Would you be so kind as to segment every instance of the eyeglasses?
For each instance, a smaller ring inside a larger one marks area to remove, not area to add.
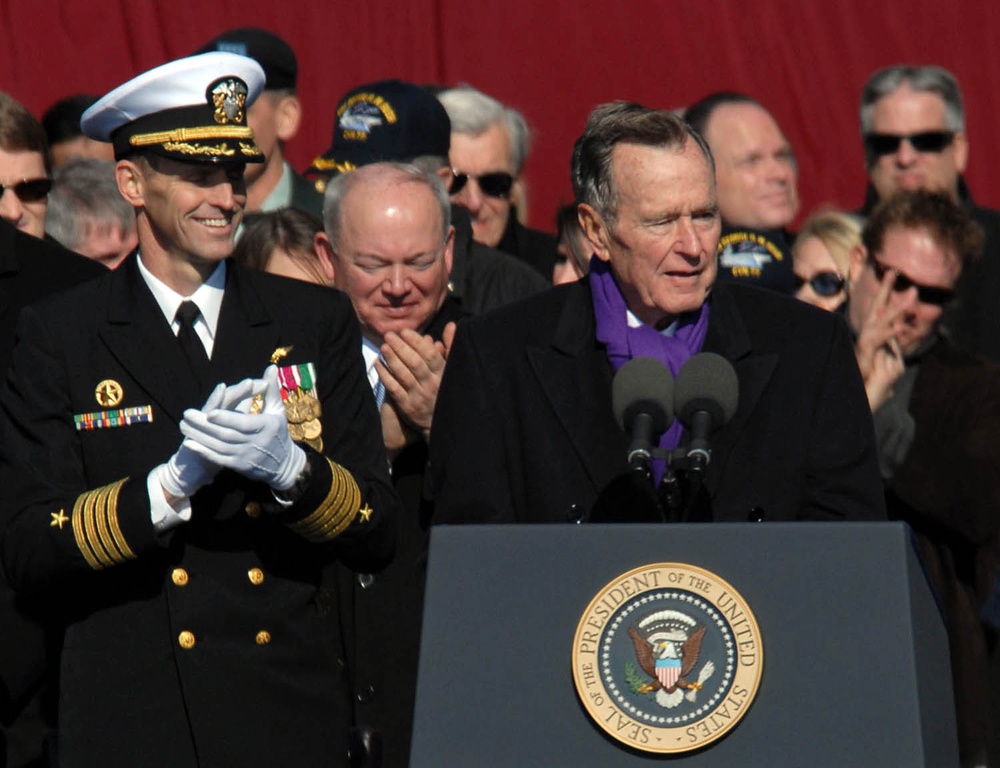
[[[515,178],[511,174],[503,172],[495,172],[484,174],[478,176],[457,171],[452,168],[452,183],[450,191],[452,195],[459,193],[466,185],[470,179],[474,179],[484,194],[492,197],[503,198],[508,197]]]
[[[0,184],[0,198],[8,190],[12,191],[22,202],[36,202],[44,199],[51,189],[52,185],[52,180],[48,178],[37,178],[33,179],[23,179],[15,184]]]
[[[821,272],[808,279],[804,279],[798,275],[794,275],[795,285],[796,292],[804,285],[808,283],[813,291],[819,296],[830,297],[838,294],[843,290],[846,282],[844,278],[835,272]]]
[[[927,286],[917,283],[898,270],[889,268],[883,265],[873,258],[870,263],[879,282],[883,280],[886,273],[891,270],[896,276],[892,288],[894,292],[901,293],[913,288],[917,289],[918,300],[923,303],[940,307],[946,305],[954,298],[955,292],[951,289]]]
[[[909,135],[903,135],[876,133],[867,134],[864,138],[865,147],[870,154],[876,157],[880,157],[896,153],[905,138],[917,152],[928,153],[940,153],[953,142],[956,133],[948,131],[927,131]]]

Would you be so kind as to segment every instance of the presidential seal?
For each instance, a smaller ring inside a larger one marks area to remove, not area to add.
[[[657,563],[636,568],[607,584],[587,607],[577,627],[573,647],[573,675],[578,695],[594,722],[616,740],[637,750],[653,753],[679,753],[701,748],[728,733],[747,712],[759,686],[764,658],[759,628],[745,600],[732,586],[711,572],[682,563]]]

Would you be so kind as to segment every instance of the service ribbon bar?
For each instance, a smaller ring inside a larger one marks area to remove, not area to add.
[[[74,415],[74,421],[77,431],[116,427],[142,423],[149,423],[153,421],[152,405],[141,406],[78,414]]]
[[[279,382],[283,391],[283,396],[290,392],[301,391],[315,396],[315,367],[313,362],[294,365],[283,366],[278,369]]]

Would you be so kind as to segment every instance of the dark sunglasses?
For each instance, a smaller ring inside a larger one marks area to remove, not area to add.
[[[48,178],[36,178],[34,179],[24,179],[17,183],[8,185],[0,184],[0,197],[8,190],[12,191],[22,202],[36,202],[45,198],[51,189],[53,181]]]
[[[492,197],[503,198],[508,197],[515,178],[510,174],[502,172],[489,173],[478,176],[459,172],[452,168],[452,183],[450,191],[452,195],[459,193],[466,185],[470,178],[475,179],[484,194]]]
[[[879,157],[896,153],[905,138],[917,152],[928,153],[940,153],[953,142],[956,133],[948,131],[927,131],[909,135],[903,135],[876,133],[865,134],[864,141],[866,148],[871,155]]]
[[[918,300],[922,303],[941,307],[947,304],[954,298],[955,292],[947,288],[925,286],[915,282],[898,270],[893,269],[895,276],[895,281],[892,287],[893,291],[899,293],[907,291],[912,287],[917,289]],[[877,279],[881,284],[885,274],[891,270],[874,259],[870,261]]]
[[[802,278],[798,275],[794,275],[795,285],[796,291],[800,289],[804,284],[808,283],[813,291],[819,296],[828,297],[833,296],[841,292],[844,288],[846,280],[838,274],[833,272],[820,272],[807,280]]]

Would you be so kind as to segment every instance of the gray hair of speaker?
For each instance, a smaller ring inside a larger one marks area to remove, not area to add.
[[[612,157],[614,148],[620,144],[681,149],[689,139],[693,140],[706,158],[713,180],[715,175],[715,164],[711,151],[702,136],[680,117],[671,111],[650,109],[634,102],[616,101],[597,106],[590,114],[583,132],[574,144],[571,160],[571,179],[576,200],[595,209],[610,227],[616,222],[618,195],[612,172]]]
[[[965,130],[965,118],[963,98],[957,80],[950,71],[935,65],[918,66],[901,64],[888,67],[877,71],[869,79],[862,90],[860,106],[860,123],[862,136],[872,132],[873,114],[875,105],[880,99],[893,93],[903,85],[907,85],[915,91],[925,93],[932,93],[940,97],[944,103],[946,129],[957,132]]]
[[[353,188],[373,178],[389,176],[395,184],[413,184],[426,186],[433,195],[440,211],[442,222],[442,242],[446,242],[451,226],[451,206],[448,192],[441,178],[434,173],[423,170],[411,163],[389,162],[380,162],[362,166],[356,170],[339,174],[330,179],[325,189],[323,211],[324,228],[334,250],[337,251],[341,224],[341,214],[344,202]]]
[[[135,209],[121,196],[116,181],[114,161],[77,157],[55,171],[52,189],[48,196],[45,225],[45,231],[69,249],[75,249],[85,240],[89,227],[118,225],[123,233],[130,234],[135,228]]]
[[[443,91],[437,95],[449,116],[452,133],[476,135],[481,134],[497,123],[504,124],[510,141],[511,159],[514,175],[520,175],[530,150],[530,133],[524,117],[516,110],[507,106],[467,84],[463,84]]]

